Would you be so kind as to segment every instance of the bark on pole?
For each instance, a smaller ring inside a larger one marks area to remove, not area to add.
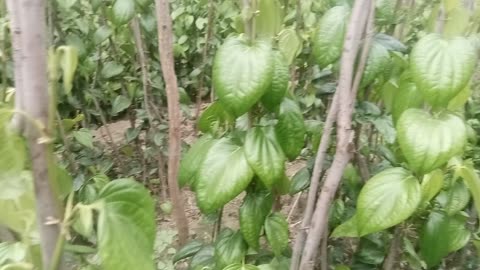
[[[168,176],[169,192],[173,206],[173,213],[178,231],[179,240],[179,244],[182,245],[186,243],[188,239],[188,223],[185,214],[182,196],[177,182],[180,159],[181,145],[179,95],[176,75],[174,70],[173,43],[172,22],[169,9],[169,4],[168,0],[156,0],[156,9],[158,33],[159,50],[161,65],[167,96],[169,124],[169,147]]]
[[[49,269],[60,232],[60,222],[62,214],[59,202],[51,186],[52,176],[52,171],[49,171],[49,162],[52,157],[49,144],[38,140],[45,135],[52,135],[48,129],[50,116],[49,114],[50,98],[48,87],[47,64],[47,42],[46,35],[47,31],[46,20],[46,0],[10,0],[9,9],[12,21],[19,24],[14,26],[18,32],[14,32],[13,37],[15,44],[19,41],[20,46],[15,48],[15,59],[15,80],[20,79],[21,88],[17,88],[17,93],[16,97],[23,106],[23,111],[30,117],[39,123],[43,130],[41,130],[30,121],[24,121],[24,134],[27,138],[32,165],[32,170],[34,181],[34,187],[36,199],[36,211],[41,243],[43,269]]]

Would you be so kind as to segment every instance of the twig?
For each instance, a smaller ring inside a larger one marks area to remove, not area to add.
[[[220,208],[217,218],[217,219],[215,222],[215,224],[212,233],[212,242],[215,242],[221,230],[222,225],[222,221],[224,208],[222,208],[224,207]]]
[[[298,204],[302,194],[303,194],[303,192],[299,192],[296,196],[294,202],[291,207],[289,212],[287,216],[287,220],[289,223],[291,219],[294,211],[296,208]]]
[[[339,107],[338,115],[337,136],[337,147],[334,160],[322,189],[312,219],[311,228],[308,234],[300,263],[300,269],[305,270],[313,269],[314,261],[314,257],[317,252],[320,241],[325,232],[328,221],[328,210],[342,177],[343,172],[351,157],[353,138],[353,131],[351,127],[353,109],[356,95],[363,71],[366,60],[361,58],[354,81],[352,84],[355,61],[359,49],[361,35],[367,27],[368,16],[374,16],[374,1],[356,1],[354,5],[347,32],[341,62],[340,78],[337,90]],[[369,49],[369,46],[364,46],[364,51]],[[291,269],[297,269],[294,265]],[[366,54],[362,53],[362,57]]]
[[[400,250],[401,241],[403,236],[403,230],[401,225],[398,225],[395,230],[393,239],[390,246],[389,251],[384,261],[383,266],[383,270],[392,270],[397,269],[396,267],[397,257]]]
[[[186,243],[188,239],[188,222],[184,210],[184,204],[177,180],[180,160],[181,145],[180,120],[179,95],[176,75],[174,67],[173,48],[172,20],[171,20],[169,4],[168,0],[155,0],[156,8],[158,37],[160,60],[167,96],[169,124],[169,149],[168,172],[168,180],[170,195],[174,209],[174,216],[178,232],[179,240],[179,244],[182,245]]]

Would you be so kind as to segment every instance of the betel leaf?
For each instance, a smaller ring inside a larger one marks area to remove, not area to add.
[[[129,179],[122,179],[110,182],[99,192],[99,199],[95,204],[99,205],[98,209],[99,213],[98,220],[98,247],[102,268],[106,270],[155,269],[153,259],[155,232],[155,212],[154,203],[148,191],[139,183]]]
[[[265,221],[265,233],[268,241],[275,255],[278,256],[288,247],[289,234],[288,223],[283,215],[279,213],[272,213]]]
[[[233,126],[235,122],[235,118],[225,107],[221,102],[216,101],[209,106],[201,115],[199,119],[198,124],[199,130],[205,133],[217,134],[221,134],[226,131]]]
[[[361,86],[364,87],[369,85],[374,82],[377,77],[384,71],[385,67],[390,64],[390,56],[388,50],[384,46],[377,42],[373,42],[369,52],[366,64],[361,83]]]
[[[460,249],[466,245],[470,238],[470,233],[465,227],[465,217],[460,215],[450,216],[446,215],[446,213],[434,211],[430,215],[421,232],[419,246],[420,244],[420,254],[429,267],[435,266],[441,262],[442,258],[449,254],[449,253]]]
[[[466,186],[461,181],[457,181],[447,190],[442,192],[436,197],[436,201],[442,206],[447,215],[452,215],[456,214],[462,210],[466,207],[470,200],[470,195],[468,190]]]
[[[198,205],[203,212],[210,213],[218,209],[241,193],[248,185],[251,181],[254,174],[252,169],[246,160],[243,148],[234,144],[229,138],[221,138],[212,145],[204,158],[203,164],[199,167],[197,178],[196,189]]]
[[[304,190],[308,188],[310,184],[310,180],[311,176],[309,169],[305,167],[301,169],[293,176],[290,187],[290,192],[289,190],[290,195],[293,195]]]
[[[323,68],[335,62],[340,58],[343,48],[343,44],[345,36],[347,22],[350,15],[350,7],[346,6],[336,6],[327,11],[320,20],[318,28],[315,34],[312,38],[313,46],[313,54],[318,64]]]
[[[236,263],[238,264],[233,264],[226,267],[222,270],[259,270],[259,268],[257,266],[248,264],[240,264]]]
[[[132,19],[135,14],[135,0],[116,0],[113,6],[113,12],[115,20],[115,22],[119,25],[124,24],[128,22]]]
[[[283,24],[283,11],[282,6],[279,0],[257,0],[257,13],[255,16],[255,22],[256,32],[260,37],[271,38],[275,36],[281,29]]]
[[[285,167],[285,157],[276,137],[273,127],[255,127],[248,130],[245,140],[244,149],[245,157],[251,167],[262,182],[267,188],[271,189],[273,186],[283,175]]]
[[[395,13],[397,2],[396,0],[378,0],[375,2],[376,10],[375,14],[376,20],[376,22],[381,25],[386,25],[393,24],[395,21],[395,17],[396,19]]]
[[[94,148],[93,141],[93,136],[90,130],[88,129],[83,128],[81,129],[72,133],[74,137],[78,142],[84,146],[88,147],[88,148],[92,149]]]
[[[273,201],[271,194],[266,192],[248,192],[239,210],[240,230],[246,243],[253,249],[258,250],[259,246],[259,241],[262,228],[266,218],[270,211],[272,207]]]
[[[261,100],[263,105],[268,109],[272,111],[281,103],[285,95],[288,88],[289,78],[290,76],[288,66],[284,57],[282,53],[278,51],[274,51],[274,70],[272,78],[272,82],[269,89],[264,95]]]
[[[121,112],[127,109],[131,104],[131,100],[128,98],[122,95],[118,95],[114,100],[112,106],[112,115],[116,115]]]
[[[418,180],[408,171],[402,168],[389,168],[370,178],[360,192],[357,204],[357,212],[352,219],[344,223],[349,225],[343,225],[342,231],[349,236],[353,234],[352,228],[357,227],[358,236],[362,236],[389,228],[400,223],[408,218],[413,214],[420,202],[421,198],[421,189]],[[336,237],[343,236],[339,232],[335,232]]]
[[[408,49],[407,48],[404,44],[394,37],[383,33],[377,33],[374,38],[375,42],[380,44],[386,48],[387,50],[392,51],[404,52]]]
[[[172,260],[174,264],[179,261],[192,256],[196,254],[201,250],[204,245],[203,243],[197,240],[195,240],[188,243],[179,250],[177,251]]]
[[[290,161],[291,160],[295,159],[300,153],[303,148],[306,129],[302,113],[298,105],[293,99],[285,98],[281,104],[278,115],[278,121],[275,127],[275,131],[277,135],[278,142],[279,142],[282,148],[284,153]]]
[[[214,253],[215,251],[213,246],[209,245],[202,247],[192,258],[190,262],[190,269],[193,270],[197,270],[214,269],[215,264]]]
[[[208,135],[204,135],[195,142],[194,143],[182,159],[180,165],[178,180],[181,187],[188,185],[192,186],[194,188],[197,178],[198,178],[197,173],[202,164],[205,157],[212,145],[218,141],[214,139]]]
[[[420,205],[422,207],[426,204],[438,194],[442,188],[444,183],[444,176],[442,170],[437,169],[428,174],[424,176],[422,181],[421,186],[422,197]]]
[[[238,231],[234,232],[226,228],[220,235],[215,245],[215,253],[216,269],[222,269],[228,265],[242,262],[246,254],[248,248],[242,237],[242,234]]]
[[[411,54],[411,67],[413,76],[418,87],[424,94],[426,101],[431,105],[435,107],[443,107],[465,87],[469,81],[473,73],[477,57],[475,48],[468,39],[461,37],[447,39],[443,39],[439,34],[429,34],[418,41],[414,47]]]
[[[302,48],[302,43],[296,32],[294,28],[286,28],[280,32],[278,36],[278,47],[285,57],[288,65],[292,64],[295,58],[300,52]]]
[[[392,102],[391,111],[394,123],[397,123],[402,113],[408,109],[413,108],[421,108],[424,102],[423,93],[417,88],[415,83],[411,80],[408,73],[404,73],[401,78],[399,84],[398,89],[395,89],[392,95]]]
[[[236,116],[240,116],[247,112],[265,93],[271,85],[274,65],[270,43],[263,41],[255,41],[251,43],[240,37],[227,39],[223,45],[217,51],[214,61],[212,74],[213,84],[220,101],[224,103]]]
[[[76,48],[72,46],[61,46],[56,50],[59,55],[60,66],[63,72],[63,79],[62,77],[65,92],[68,96],[70,94],[73,86],[73,81],[78,62],[78,53]]]
[[[456,174],[463,178],[464,182],[472,195],[474,202],[475,207],[479,217],[480,215],[480,178],[473,165],[473,161],[469,160],[464,162],[460,166],[455,167],[455,174]]]
[[[107,79],[117,76],[122,73],[125,67],[122,65],[118,63],[113,61],[108,61],[110,62],[106,62],[102,68],[101,73],[104,78]]]
[[[441,112],[434,115],[419,109],[407,109],[401,116],[397,124],[397,136],[400,147],[411,169],[418,173],[424,174],[432,171],[444,165],[453,157],[463,152],[467,139],[467,132],[463,119],[453,113],[445,112]]]

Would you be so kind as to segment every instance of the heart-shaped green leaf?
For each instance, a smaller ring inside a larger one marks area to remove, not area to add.
[[[266,218],[270,211],[272,207],[273,201],[271,194],[266,192],[253,192],[247,194],[242,205],[239,210],[240,226],[240,230],[242,233],[243,237],[249,246],[254,249],[258,250],[259,246],[259,241],[262,228]]]
[[[359,237],[386,229],[398,224],[411,216],[417,208],[421,199],[421,190],[419,182],[410,172],[402,168],[391,168],[381,172],[370,179],[362,189],[359,195],[357,205],[357,212],[352,219],[337,227],[333,234],[337,237],[342,236],[355,236],[354,229],[356,224],[357,231]]]
[[[447,190],[442,192],[436,197],[436,201],[440,204],[448,215],[452,215],[456,214],[462,210],[466,207],[470,200],[470,194],[465,184],[461,181],[457,181]]]
[[[285,167],[285,158],[282,149],[277,140],[276,135],[272,127],[254,127],[247,132],[244,148],[245,156],[248,162],[258,177],[267,188],[271,189],[274,183],[280,179],[283,176]]]
[[[414,82],[410,80],[408,72],[402,75],[400,80],[398,89],[394,90],[393,94],[391,111],[394,123],[397,123],[399,118],[405,110],[412,108],[421,108],[424,102],[423,94],[416,86]]]
[[[272,76],[274,67],[271,47],[269,43],[265,41],[255,41],[250,44],[242,38],[229,38],[225,42],[218,50],[213,65],[213,85],[220,100],[230,109],[234,112],[236,116],[240,116],[247,112],[265,93],[271,85]]]
[[[227,266],[233,264],[242,262],[246,254],[248,248],[242,237],[242,234],[238,231],[234,232],[229,229],[225,229],[219,236],[219,238],[215,246],[215,253],[216,269],[222,269]]]
[[[467,38],[460,37],[449,39],[443,39],[439,34],[429,34],[421,39],[414,47],[411,54],[411,65],[413,76],[418,87],[422,91],[427,102],[435,107],[442,107],[447,105],[449,101],[457,95],[468,83],[473,73],[477,57],[475,48]]]
[[[390,64],[390,56],[388,50],[384,46],[377,42],[374,42],[371,47],[369,53],[367,60],[361,83],[361,86],[364,87],[369,85],[374,82],[379,75],[384,72],[385,67]]]
[[[284,216],[278,213],[272,213],[265,221],[265,233],[268,241],[274,253],[278,256],[287,248],[288,244],[289,235],[288,224]]]
[[[444,165],[454,156],[462,153],[466,144],[467,138],[467,131],[463,120],[458,116],[452,113],[446,112],[441,112],[434,115],[419,109],[407,109],[401,116],[397,124],[397,136],[400,147],[411,169],[418,173],[423,174],[428,173]]]
[[[278,38],[278,47],[285,57],[288,65],[292,64],[292,63],[297,56],[300,52],[302,48],[302,43],[296,32],[293,28],[286,28],[279,33]]]
[[[113,15],[114,13],[115,22],[120,25],[126,23],[132,19],[135,14],[135,1],[133,0],[116,0],[113,6]]]
[[[443,257],[454,251],[459,250],[467,244],[470,238],[470,232],[465,227],[465,217],[459,215],[453,216],[449,216],[442,212],[432,212],[422,230],[420,238],[420,253],[423,258],[429,267],[439,264]]]
[[[233,126],[235,122],[235,117],[226,109],[222,103],[217,101],[211,104],[201,115],[198,122],[198,126],[200,130],[205,133],[217,134],[221,134]]]
[[[281,146],[285,155],[291,160],[295,159],[300,153],[303,148],[306,131],[305,123],[304,122],[302,113],[297,103],[289,98],[285,98],[280,106],[278,117],[278,121],[275,127],[275,131],[277,135],[277,139]]]
[[[288,88],[289,78],[290,76],[288,66],[284,57],[282,53],[278,51],[275,51],[274,56],[274,73],[273,73],[271,86],[262,98],[261,100],[263,105],[268,109],[272,111],[281,103],[283,99]]]
[[[420,205],[423,207],[426,204],[438,194],[442,188],[444,183],[444,176],[442,170],[435,170],[430,173],[424,176],[421,184],[422,198]]]
[[[318,64],[323,68],[335,62],[340,58],[343,48],[343,44],[345,37],[347,21],[350,15],[350,8],[346,6],[336,6],[327,11],[320,20],[318,29],[313,37],[313,54]]]
[[[195,184],[198,177],[197,173],[202,164],[205,157],[211,147],[216,141],[211,136],[205,135],[196,141],[185,155],[181,161],[178,179],[180,186],[189,185],[195,190]]]
[[[223,138],[218,140],[212,145],[204,158],[203,164],[199,168],[196,186],[197,198],[198,204],[201,210],[206,213],[210,213],[218,209],[241,193],[248,185],[252,179],[254,174],[252,169],[246,160],[243,148],[234,144],[230,139]]]
[[[203,243],[197,240],[195,240],[190,242],[181,248],[175,255],[172,260],[174,264],[179,261],[192,256],[196,254],[201,250],[204,245]]]
[[[151,270],[155,269],[153,259],[153,251],[155,235],[155,212],[154,203],[148,191],[138,182],[128,179],[122,179],[110,182],[102,189],[99,195],[99,200],[95,203],[100,205],[99,209],[98,224],[98,244],[99,254],[101,259],[102,269],[109,270],[123,270],[140,269]]]

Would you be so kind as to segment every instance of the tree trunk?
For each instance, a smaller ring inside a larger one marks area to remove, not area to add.
[[[170,15],[168,0],[155,0],[156,7],[158,34],[159,49],[161,65],[167,96],[169,123],[169,149],[168,172],[168,177],[169,191],[173,206],[173,213],[178,231],[179,240],[179,244],[182,245],[186,243],[188,239],[188,222],[184,210],[182,195],[177,182],[180,159],[181,143],[179,97],[177,80],[174,68],[172,23]]]
[[[49,114],[51,103],[48,88],[47,66],[46,13],[46,2],[41,0],[11,0],[9,4],[10,15],[14,23],[13,40],[15,44],[15,77],[17,88],[16,101],[23,106],[23,111],[40,125],[41,129],[31,121],[24,121],[24,133],[27,138],[32,165],[36,203],[36,208],[41,244],[43,269],[49,269],[59,236],[61,215],[60,204],[52,188],[51,181],[55,181],[53,171],[49,166],[53,157],[49,143],[42,139],[51,135],[50,122],[53,116]]]

